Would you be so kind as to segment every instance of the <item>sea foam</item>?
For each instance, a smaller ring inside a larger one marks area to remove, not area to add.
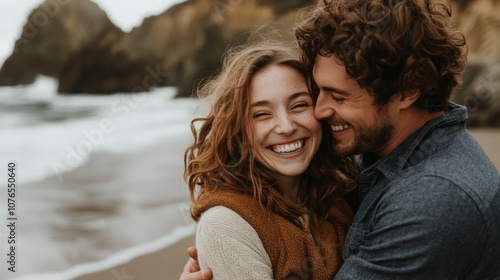
[[[128,262],[140,256],[156,252],[169,246],[185,238],[194,234],[196,226],[195,222],[190,224],[176,228],[168,235],[164,237],[146,244],[129,248],[119,252],[115,253],[109,257],[99,261],[80,264],[74,266],[62,272],[52,273],[43,273],[27,275],[21,277],[13,278],[13,280],[67,280],[76,278],[88,274],[108,269]]]
[[[47,78],[39,78],[35,84],[25,87],[0,87],[0,134],[3,145],[0,145],[0,155],[4,161],[17,161],[22,183],[27,183],[37,181],[54,175],[62,169],[66,172],[74,169],[85,163],[89,155],[96,152],[129,153],[156,143],[170,137],[178,137],[183,134],[189,135],[189,123],[198,105],[196,99],[174,99],[175,88],[160,88],[148,93],[120,94],[105,96],[79,95],[72,96],[56,95],[54,81]]]

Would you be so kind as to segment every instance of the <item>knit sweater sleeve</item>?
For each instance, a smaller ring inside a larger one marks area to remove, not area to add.
[[[198,252],[198,257],[201,268],[209,267],[213,270],[214,280],[255,279],[273,279],[273,273],[270,259],[257,233],[253,227],[237,213],[227,207],[217,206],[210,209],[203,213],[198,223],[196,235],[196,245]]]

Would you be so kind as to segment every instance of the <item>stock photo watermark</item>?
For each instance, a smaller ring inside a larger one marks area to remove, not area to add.
[[[124,268],[123,266],[119,272],[117,269],[113,269],[111,272],[111,273],[113,277],[109,280],[135,280],[136,278],[135,276],[127,274],[125,266]]]
[[[192,224],[193,222],[193,220],[191,216],[191,203],[187,202],[183,202],[185,203],[179,203],[177,206],[180,214],[183,219],[183,220],[186,225],[188,224]]]
[[[215,13],[219,20],[224,20],[225,18],[225,13],[230,12],[243,3],[243,0],[213,0],[213,5]]]
[[[50,164],[53,171],[57,176],[59,181],[63,182],[63,174],[80,165],[91,152],[97,147],[103,143],[105,136],[115,132],[117,122],[123,121],[129,117],[132,111],[138,107],[140,103],[144,102],[148,96],[147,90],[153,86],[161,84],[169,73],[161,71],[161,67],[158,65],[154,68],[148,65],[145,69],[148,74],[143,79],[143,84],[133,88],[133,93],[122,96],[112,102],[110,106],[110,111],[118,115],[117,119],[108,118],[104,118],[100,120],[96,127],[89,129],[84,129],[81,131],[83,138],[73,146],[69,145],[65,147],[66,151],[66,155],[63,163],[55,160]]]
[[[48,25],[50,19],[55,17],[58,13],[63,5],[68,4],[72,0],[49,0],[41,5],[41,9],[39,9],[30,16],[23,30],[21,38],[16,43],[14,51],[15,53],[19,52],[19,47],[24,44],[26,44],[38,34],[41,29]]]
[[[479,77],[471,95],[467,96],[463,104],[468,108],[469,113],[473,113],[480,110],[482,106],[490,106],[491,102],[496,98],[498,98],[498,94],[500,94],[500,67],[496,67],[494,70],[490,71],[487,75],[483,75]]]
[[[18,191],[17,178],[17,163],[14,161],[9,161],[7,164],[7,210],[6,208],[7,216],[6,220],[7,234],[7,255],[6,253],[8,268],[7,266],[7,270],[11,272],[16,272],[17,261],[19,257],[17,253],[17,246],[18,248],[17,239],[17,227],[18,217],[17,212],[18,200],[17,195]]]

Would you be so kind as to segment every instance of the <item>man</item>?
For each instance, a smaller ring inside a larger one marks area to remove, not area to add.
[[[359,185],[360,204],[345,244],[343,265],[334,279],[500,279],[500,177],[498,171],[465,128],[466,108],[448,102],[452,89],[456,86],[465,62],[464,37],[450,28],[450,9],[446,4],[429,0],[336,0],[321,2],[296,31],[303,61],[309,66],[319,91],[314,115],[331,125],[335,151],[343,155],[363,155]],[[202,278],[202,272],[189,273],[198,269],[192,258],[186,266],[181,279],[211,279],[210,271],[203,271],[209,278]]]

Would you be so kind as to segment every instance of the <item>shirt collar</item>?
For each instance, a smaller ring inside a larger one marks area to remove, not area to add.
[[[361,172],[365,174],[372,174],[377,169],[387,178],[391,180],[397,176],[412,159],[411,156],[415,154],[416,150],[419,149],[425,137],[429,137],[431,131],[439,127],[462,124],[458,128],[464,127],[467,116],[467,112],[466,107],[450,102],[449,101],[448,108],[444,115],[433,119],[429,121],[422,127],[409,136],[408,138],[399,145],[386,157],[374,162],[375,154],[365,154],[363,157],[363,166],[367,168]],[[444,140],[439,138],[444,135],[437,135],[425,140],[428,143],[442,142]],[[422,153],[431,152],[423,149],[418,151]],[[372,163],[371,166],[367,164]]]

